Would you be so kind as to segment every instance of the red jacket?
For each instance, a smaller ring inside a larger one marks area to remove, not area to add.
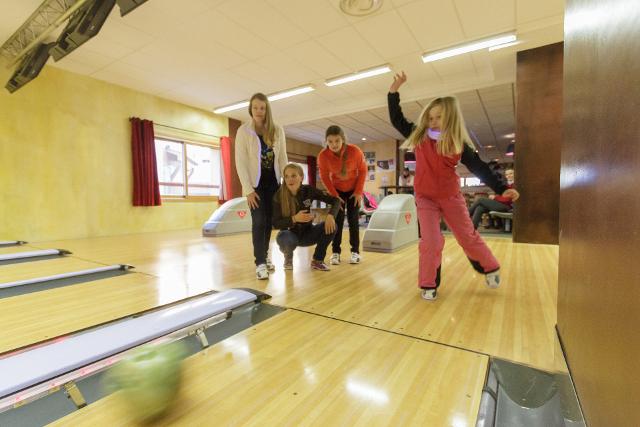
[[[346,192],[352,191],[355,195],[362,195],[367,171],[364,156],[360,148],[354,145],[344,144],[339,154],[334,153],[328,148],[324,148],[318,156],[318,165],[322,181],[330,194],[336,197],[338,196],[337,191]],[[345,175],[342,174],[343,164],[343,157],[346,153]]]
[[[460,190],[460,179],[455,170],[456,166],[462,157],[462,153],[452,156],[444,156],[437,153],[436,146],[436,141],[427,137],[422,143],[415,148],[416,166],[416,170],[414,182],[414,188],[415,194],[433,199],[446,198],[456,195]]]
[[[509,197],[505,197],[501,195],[497,194],[496,194],[494,198],[494,200],[504,204],[510,207],[512,207],[513,200]],[[509,189],[513,189],[515,185],[511,184],[507,184],[507,188]]]

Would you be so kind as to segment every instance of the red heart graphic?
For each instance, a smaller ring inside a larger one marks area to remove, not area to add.
[[[411,220],[411,213],[405,213],[405,220],[407,224],[409,224]]]
[[[246,211],[244,210],[239,210],[241,211],[237,211],[238,216],[242,219],[246,216]]]

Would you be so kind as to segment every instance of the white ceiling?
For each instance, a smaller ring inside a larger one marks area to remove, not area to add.
[[[50,65],[201,108],[209,109],[247,99],[253,92],[271,93],[306,84],[314,84],[317,91],[272,103],[276,121],[286,126],[290,136],[317,143],[318,128],[323,130],[330,121],[343,124],[356,139],[362,134],[370,140],[399,137],[386,121],[386,93],[393,77],[388,74],[335,87],[326,87],[323,82],[330,78],[387,63],[396,71],[405,70],[410,78],[401,91],[407,116],[415,119],[426,98],[447,93],[460,93],[466,119],[482,145],[493,145],[503,132],[513,129],[513,83],[515,79],[516,52],[562,40],[564,0],[385,0],[380,10],[371,16],[350,17],[340,11],[338,0],[150,0],[123,18],[115,9],[97,36],[57,63],[50,60]],[[514,29],[518,32],[521,45],[492,52],[481,51],[423,65],[420,57],[424,52]],[[0,17],[0,40],[5,41],[37,7],[40,1],[24,0],[19,2],[4,0]],[[243,121],[248,117],[244,109],[226,114]]]

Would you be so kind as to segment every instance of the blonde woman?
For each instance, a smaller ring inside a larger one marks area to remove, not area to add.
[[[248,109],[252,119],[238,128],[235,143],[235,156],[236,168],[242,187],[242,194],[247,197],[252,219],[252,235],[253,249],[256,267],[256,277],[261,280],[268,279],[269,272],[274,270],[268,256],[269,245],[272,227],[273,197],[278,189],[283,169],[287,163],[286,142],[283,128],[273,122],[269,101],[264,94],[256,93],[251,97]]]
[[[274,198],[273,224],[275,228],[282,230],[278,234],[276,239],[279,246],[284,255],[284,270],[291,270],[293,266],[293,252],[297,246],[316,246],[311,263],[311,269],[322,271],[330,271],[324,261],[327,248],[331,242],[336,231],[336,225],[335,218],[340,208],[340,200],[311,186],[302,184],[304,173],[301,167],[294,163],[289,163],[284,170],[284,183],[277,192]],[[316,224],[312,223],[314,217],[310,210],[312,203],[316,200],[324,202],[331,207],[324,222]]]
[[[475,269],[485,276],[486,284],[491,288],[496,288],[500,285],[499,263],[473,226],[463,196],[460,191],[460,180],[454,169],[460,161],[474,174],[497,193],[515,200],[520,196],[515,189],[509,189],[494,176],[486,163],[479,158],[472,145],[456,97],[439,97],[430,102],[420,115],[417,126],[406,120],[401,110],[398,89],[406,80],[406,75],[402,73],[395,76],[388,95],[388,103],[390,119],[395,128],[407,138],[402,148],[414,150],[416,159],[416,174],[413,182],[421,234],[419,245],[419,266],[418,283],[423,299],[435,301],[440,281],[440,269],[444,239],[440,231],[440,218],[443,217]]]

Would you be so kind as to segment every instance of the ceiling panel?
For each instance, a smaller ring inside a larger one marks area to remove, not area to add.
[[[269,5],[270,4],[291,21],[296,23],[309,35],[315,37],[330,33],[341,28],[349,25],[349,22],[344,15],[334,8],[329,2],[320,0],[309,1],[291,0],[268,0]]]
[[[454,0],[455,7],[457,11],[466,38],[476,38],[488,36],[501,32],[516,29],[515,4],[514,0]],[[490,11],[493,13],[486,13]]]
[[[438,49],[458,42],[465,39],[465,37],[453,3],[449,1],[430,0],[412,2],[398,8],[398,12],[420,45],[421,49],[426,50]]]
[[[416,40],[401,19],[397,11],[392,10],[372,17],[355,24],[356,29],[382,57],[395,57],[411,53],[418,53],[421,49]],[[394,33],[394,37],[389,37],[387,32],[380,30],[386,28],[393,29]]]
[[[297,24],[284,16],[263,0],[235,0],[226,2],[219,6],[219,10],[244,28],[257,33],[265,40],[278,48],[283,49],[304,41],[310,38]]]
[[[351,71],[353,72],[383,64],[385,61],[353,27],[346,27],[326,35],[322,36],[317,39],[326,49],[334,53],[343,62],[349,66]],[[340,76],[338,74],[331,76],[327,76],[327,78]]]

